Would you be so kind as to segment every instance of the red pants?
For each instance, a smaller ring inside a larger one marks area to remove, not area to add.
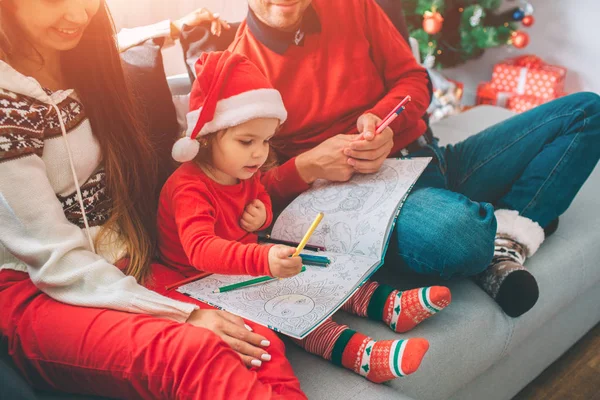
[[[58,302],[39,291],[25,273],[3,269],[0,273],[0,340],[7,340],[11,357],[29,382],[36,388],[128,399],[306,399],[285,355],[284,345],[273,332],[261,326],[248,322],[255,332],[266,337],[271,343],[267,350],[273,359],[258,369],[248,370],[234,351],[214,333],[205,329],[150,316],[100,309],[77,307]],[[153,266],[153,278],[148,286],[165,295],[164,285],[183,279],[180,274],[157,264]],[[173,291],[168,296],[190,302],[194,300]],[[208,306],[198,303],[203,309]]]

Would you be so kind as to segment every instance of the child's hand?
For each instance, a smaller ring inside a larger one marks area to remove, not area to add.
[[[246,231],[251,233],[256,231],[262,227],[265,223],[267,218],[267,213],[266,208],[263,202],[257,199],[256,199],[247,205],[240,221],[240,226]]]
[[[301,272],[302,266],[302,260],[300,256],[291,257],[294,253],[296,249],[295,248],[282,245],[275,245],[269,250],[268,259],[271,275],[278,278],[286,278],[294,276]]]

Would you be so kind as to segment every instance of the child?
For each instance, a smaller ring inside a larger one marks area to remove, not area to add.
[[[279,245],[258,245],[256,232],[266,228],[272,223],[271,200],[261,182],[259,170],[269,157],[269,141],[288,116],[280,95],[269,83],[259,69],[242,56],[227,52],[203,54],[196,67],[199,75],[192,89],[186,137],[179,140],[173,148],[173,158],[183,163],[167,182],[161,193],[158,218],[159,234],[159,248],[163,262],[188,276],[200,270],[223,274],[268,275],[281,278],[291,277],[299,273],[302,266],[300,256],[292,257],[295,248]],[[376,341],[330,319],[298,343],[304,349],[364,376],[371,381],[379,383],[416,372],[429,346],[425,339],[392,340]],[[450,291],[444,287],[421,288],[402,292],[369,280],[342,308],[357,315],[383,321],[396,332],[405,332],[450,304]]]

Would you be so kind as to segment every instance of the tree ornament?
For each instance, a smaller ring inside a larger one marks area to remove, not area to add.
[[[530,27],[534,24],[535,20],[533,16],[531,15],[527,15],[521,20],[522,24],[526,27]]]
[[[523,9],[522,9],[519,8],[515,10],[512,15],[513,20],[517,21],[521,21],[525,16],[525,13]]]
[[[424,67],[430,69],[434,67],[436,58],[432,53],[429,53],[425,58],[423,64]]]
[[[423,16],[423,30],[427,33],[431,35],[437,34],[442,28],[443,23],[444,19],[439,12],[435,11],[426,11]]]
[[[534,10],[533,6],[532,5],[529,1],[525,0],[521,0],[521,8],[526,16],[531,15],[533,14]]]
[[[474,27],[478,26],[480,24],[482,16],[483,16],[483,10],[481,6],[476,6],[474,10],[473,16],[470,17],[469,21],[471,26]]]
[[[529,43],[529,35],[526,33],[522,31],[514,31],[511,36],[512,43],[514,47],[521,49],[526,47]]]

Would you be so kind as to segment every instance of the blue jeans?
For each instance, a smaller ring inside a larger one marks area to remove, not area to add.
[[[600,159],[600,96],[592,93],[577,93],[548,103],[493,126],[457,144],[444,147],[433,144],[410,156],[430,156],[434,159],[408,196],[399,216],[386,263],[416,272],[450,278],[454,276],[472,276],[486,269],[492,259],[496,229],[495,209],[512,209],[545,227],[565,211]]]

